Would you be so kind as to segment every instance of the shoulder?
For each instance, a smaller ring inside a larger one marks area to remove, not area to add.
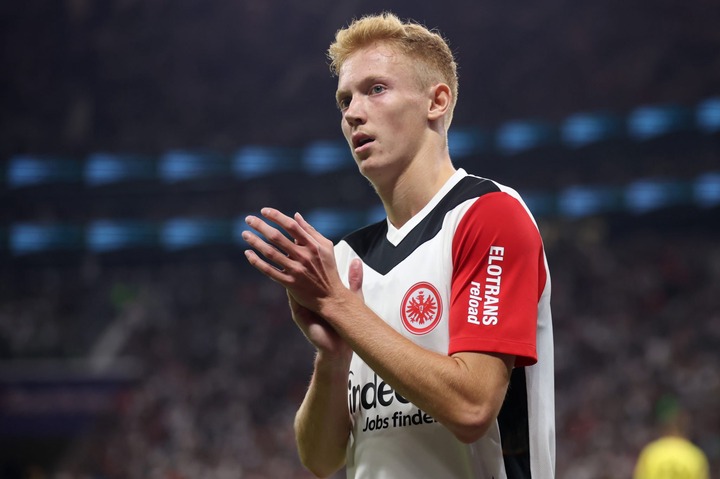
[[[531,239],[538,240],[540,235],[538,226],[531,212],[518,193],[510,188],[498,184],[499,190],[482,196],[469,203],[459,219],[457,234],[474,236],[479,235],[495,237],[497,235],[519,235]]]
[[[471,212],[475,219],[479,216],[486,220],[490,220],[494,217],[498,217],[502,223],[507,223],[518,217],[524,220],[529,218],[534,225],[536,223],[532,214],[518,191],[511,187],[490,179],[470,174],[466,174],[443,200],[445,204],[445,211],[454,210],[457,206],[464,205],[458,213],[462,217]]]
[[[666,458],[669,455],[681,456],[689,459],[693,458],[700,459],[705,457],[703,451],[687,439],[676,437],[664,437],[655,440],[647,445],[644,449],[644,453],[648,456],[658,460]]]

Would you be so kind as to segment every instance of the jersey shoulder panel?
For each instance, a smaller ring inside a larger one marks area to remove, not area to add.
[[[381,274],[386,274],[405,259],[421,245],[433,238],[441,231],[444,219],[447,213],[466,201],[486,194],[500,191],[500,187],[494,182],[484,178],[468,175],[460,180],[425,218],[396,246],[392,245],[387,239],[387,224],[386,220],[365,227],[350,234],[343,239],[368,266]]]

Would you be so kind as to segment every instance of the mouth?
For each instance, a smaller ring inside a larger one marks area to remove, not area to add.
[[[374,142],[374,138],[363,134],[358,134],[353,137],[352,141],[354,149],[358,150],[362,148],[370,143]]]

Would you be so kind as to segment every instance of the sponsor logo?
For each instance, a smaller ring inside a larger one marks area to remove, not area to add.
[[[394,390],[374,373],[372,381],[361,384],[354,384],[354,373],[350,370],[348,382],[348,405],[350,412],[354,415],[359,413],[361,418],[365,416],[364,425],[361,420],[362,432],[375,431],[385,429],[431,424],[437,422],[433,417],[418,408],[407,410],[402,406],[410,404],[408,400]],[[395,410],[390,415],[391,408],[400,408],[403,410]]]
[[[467,322],[476,325],[495,326],[498,322],[499,306],[503,268],[502,266],[504,259],[504,247],[500,246],[491,246],[486,271],[484,289],[479,281],[471,281],[469,293],[467,313]]]
[[[438,290],[431,284],[427,282],[419,282],[412,286],[403,297],[400,314],[404,327],[413,334],[418,335],[423,335],[428,333],[434,329],[438,324],[442,314],[442,302]]]
[[[362,432],[365,432],[390,428],[394,428],[412,426],[427,424],[431,424],[437,422],[434,418],[420,409],[416,408],[414,414],[404,414],[399,411],[395,411],[391,417],[383,417],[378,414],[374,417],[367,416]]]
[[[348,404],[350,412],[354,414],[360,409],[369,410],[373,409],[379,406],[384,407],[390,406],[396,401],[402,404],[407,404],[410,402],[398,393],[394,391],[392,387],[379,378],[375,372],[373,375],[373,380],[363,385],[353,383],[354,373],[350,370],[348,384]]]

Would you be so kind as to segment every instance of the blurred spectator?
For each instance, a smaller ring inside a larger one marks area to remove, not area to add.
[[[709,479],[709,465],[705,453],[691,442],[687,437],[687,422],[689,418],[687,413],[681,409],[674,399],[665,396],[658,402],[657,409],[658,421],[661,428],[661,437],[654,440],[644,447],[641,452],[634,470],[633,479],[653,479],[657,478],[680,479]]]

